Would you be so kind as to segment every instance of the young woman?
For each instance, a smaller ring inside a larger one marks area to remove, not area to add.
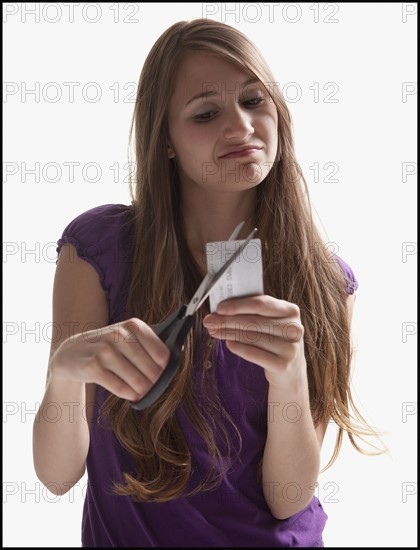
[[[52,344],[45,395],[34,425],[34,464],[39,479],[55,494],[65,494],[88,471],[88,485],[83,514],[82,545],[131,547],[224,546],[323,546],[322,534],[327,517],[314,493],[320,469],[320,450],[329,420],[338,424],[335,460],[345,431],[356,448],[355,436],[373,433],[353,405],[350,389],[351,340],[350,329],[356,279],[345,261],[328,253],[312,220],[306,188],[295,157],[290,115],[272,74],[255,46],[236,29],[207,19],[175,23],[156,41],[142,69],[133,121],[137,168],[132,205],[103,205],[83,213],[68,225],[58,243],[58,257],[53,296],[53,318],[61,336]],[[168,363],[170,351],[149,326],[161,321],[181,304],[189,301],[207,270],[204,252],[205,243],[226,240],[241,219],[246,222],[238,238],[243,238],[256,226],[263,245],[264,295],[229,300],[212,315],[206,303],[199,311],[185,345],[181,370],[159,400],[144,411],[133,410],[129,401],[137,401],[152,387]],[[73,413],[52,424],[43,413],[51,400]]]

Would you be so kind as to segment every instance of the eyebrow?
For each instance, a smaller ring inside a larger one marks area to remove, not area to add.
[[[204,92],[198,93],[188,100],[184,107],[185,108],[191,103],[196,100],[200,98],[214,96],[220,95],[218,91],[212,90],[211,89]],[[249,85],[255,83],[260,82],[259,79],[255,78],[251,78],[242,84],[242,88],[244,88]],[[228,91],[224,93],[233,93],[228,90]]]

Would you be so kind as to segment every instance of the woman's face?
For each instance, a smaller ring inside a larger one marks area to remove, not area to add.
[[[169,129],[170,143],[175,154],[182,186],[197,185],[207,190],[230,191],[248,189],[257,185],[266,177],[272,166],[276,156],[278,139],[277,130],[278,117],[275,105],[262,84],[249,73],[212,55],[198,53],[189,55],[182,65],[176,81],[174,93],[169,104]]]

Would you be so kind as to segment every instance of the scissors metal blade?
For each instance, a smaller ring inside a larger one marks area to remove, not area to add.
[[[243,226],[245,223],[245,221],[243,221],[239,223],[228,240],[235,240],[237,236],[241,230]]]
[[[192,299],[189,304],[185,314],[190,315],[199,308],[197,307],[192,308],[200,301],[202,296],[205,292],[205,290],[211,279],[211,275],[207,273],[199,287],[195,293]],[[231,235],[228,240],[234,240],[239,233],[243,226],[246,221],[242,221],[236,227]]]
[[[200,285],[186,309],[185,316],[194,314],[204,302],[210,293],[214,285],[221,277],[240,254],[258,230],[255,227],[248,236],[231,256],[215,274],[207,274]],[[239,233],[240,229],[236,228],[233,234],[235,236]]]

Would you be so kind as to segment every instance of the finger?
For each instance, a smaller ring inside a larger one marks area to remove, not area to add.
[[[155,365],[157,373],[150,376],[147,371],[142,368],[138,368],[115,348],[110,346],[105,346],[96,354],[96,362],[92,365],[91,370],[96,378],[102,376],[104,372],[110,372],[115,375],[121,380],[135,391],[136,395],[141,395],[149,391],[156,382],[162,373],[162,369]]]
[[[220,303],[217,308],[217,313],[227,315],[250,314],[254,314],[271,317],[276,317],[280,318],[285,317],[290,317],[299,315],[299,309],[297,305],[287,301],[274,298],[267,295],[259,295],[257,296],[245,297],[226,300]]]
[[[127,330],[124,326],[120,326],[115,329],[113,336],[114,340],[113,347],[115,346],[119,354],[127,360],[129,364],[133,366],[137,372],[141,372],[150,382],[155,383],[162,373],[164,369],[160,364],[157,364],[149,354],[149,349],[144,348],[149,344],[143,342],[137,338],[132,330]]]
[[[227,343],[242,343],[271,353],[286,360],[290,360],[295,356],[297,343],[285,342],[285,340],[262,333],[247,333],[243,331],[232,331],[225,333],[219,333],[217,332],[209,334],[213,337],[223,340]]]
[[[140,399],[143,393],[139,392],[132,387],[126,382],[118,376],[113,372],[104,369],[100,369],[102,370],[94,377],[94,382],[105,388],[107,390],[115,395],[120,398],[132,401],[136,401]]]
[[[170,350],[166,345],[155,333],[152,328],[138,318],[132,318],[115,326],[118,334],[119,330],[123,341],[130,344],[140,343],[154,362],[158,364],[161,368],[165,368],[170,358]]]
[[[264,334],[268,336],[271,342],[276,338],[289,342],[297,342],[303,337],[303,327],[301,323],[294,320],[264,317],[259,315],[243,315],[225,316],[214,314],[210,314],[204,318],[203,323],[211,336],[223,339],[225,334],[227,339],[229,335],[243,333],[251,339],[255,339]]]
[[[279,356],[251,345],[235,341],[227,341],[226,344],[228,350],[249,362],[259,365],[268,371],[278,373],[287,366],[286,362],[279,358]]]

